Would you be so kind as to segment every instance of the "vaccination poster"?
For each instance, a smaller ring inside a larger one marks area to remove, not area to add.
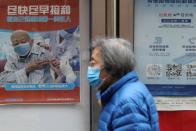
[[[9,0],[0,3],[1,8],[0,23],[0,104],[32,104],[36,103],[40,104],[45,103],[55,104],[68,103],[76,103],[80,102],[80,40],[79,17],[79,0],[39,0],[33,1],[17,0]]]
[[[151,92],[156,98],[156,102],[159,110],[196,110],[196,42],[196,0],[135,0],[135,11],[134,34],[135,32],[134,41],[134,51],[136,58],[137,64],[136,69],[139,75],[140,80],[145,83]]]

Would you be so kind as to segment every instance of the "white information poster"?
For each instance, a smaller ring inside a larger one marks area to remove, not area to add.
[[[135,54],[137,62],[136,69],[139,75],[140,80],[145,83],[151,92],[156,98],[157,106],[159,110],[196,110],[196,42],[196,0],[135,0],[135,6],[134,49]]]

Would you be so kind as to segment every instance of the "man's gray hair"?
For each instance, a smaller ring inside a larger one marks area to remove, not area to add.
[[[97,47],[101,49],[102,60],[103,60],[106,71],[108,71],[108,73],[110,73],[114,76],[119,78],[120,77],[128,73],[129,72],[134,70],[135,66],[135,58],[133,53],[132,44],[126,40],[125,40],[121,38],[111,38],[109,39],[98,39],[94,41],[92,45],[92,49],[97,48]]]

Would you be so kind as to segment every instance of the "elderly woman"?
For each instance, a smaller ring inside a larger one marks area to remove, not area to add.
[[[134,55],[132,49],[131,43],[123,39],[114,38],[112,39],[100,39],[94,42],[92,46],[92,53],[90,65],[88,68],[87,76],[91,87],[97,87],[98,91],[97,95],[100,102],[101,102],[102,110],[100,115],[99,126],[99,131],[153,131],[159,131],[158,115],[154,100],[152,96],[148,90],[145,85],[140,82],[136,73],[134,70],[135,64],[135,60]]]

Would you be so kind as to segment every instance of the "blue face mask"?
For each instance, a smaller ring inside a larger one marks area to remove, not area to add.
[[[24,44],[19,44],[14,47],[14,51],[20,56],[26,56],[29,52],[31,48],[29,43],[22,43]]]
[[[59,33],[60,36],[65,39],[70,39],[73,35],[74,34],[68,33],[68,32],[64,30],[60,30]]]
[[[76,27],[68,29],[65,31],[71,34],[73,34],[77,28],[77,25]]]
[[[94,88],[99,86],[102,82],[102,79],[98,78],[100,77],[100,68],[96,67],[90,67],[89,65],[87,73],[87,78],[89,82],[90,86]]]

